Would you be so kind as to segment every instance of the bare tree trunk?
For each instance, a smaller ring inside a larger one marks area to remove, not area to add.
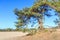
[[[43,21],[44,17],[43,19],[44,15],[43,16],[44,9],[42,9],[41,12],[42,14],[38,20],[39,24],[39,30],[43,30]]]
[[[39,30],[43,30],[43,20],[39,18],[39,22],[38,20],[39,24]]]

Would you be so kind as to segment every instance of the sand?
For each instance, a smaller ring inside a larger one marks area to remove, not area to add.
[[[47,31],[43,32],[45,31],[39,32],[38,33],[32,36],[21,36],[23,37],[20,36],[13,38],[7,40],[60,40],[60,29],[56,29],[56,31],[52,30],[54,31]]]
[[[60,40],[60,29],[56,29],[56,31],[51,32],[47,31],[49,32],[40,32],[35,35],[31,36],[26,36],[27,33],[28,35],[28,33],[16,32],[0,32],[0,40]]]
[[[26,35],[28,33],[18,32],[0,32],[0,40],[4,40],[17,37],[20,36],[18,37]]]

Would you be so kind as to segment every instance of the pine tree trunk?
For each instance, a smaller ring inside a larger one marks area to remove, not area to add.
[[[39,22],[39,30],[43,30],[43,22],[44,16],[43,18],[44,14],[43,16],[44,9],[42,9],[41,12],[42,14],[38,20]]]
[[[43,20],[39,18],[39,30],[43,30]]]

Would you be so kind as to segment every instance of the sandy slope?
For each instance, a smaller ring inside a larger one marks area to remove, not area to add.
[[[45,32],[40,32],[35,35],[31,36],[24,36],[20,37],[20,36],[10,39],[7,40],[60,40],[60,29],[57,29],[57,31],[49,32],[51,31]]]
[[[32,36],[23,36],[27,34],[28,33],[16,32],[0,32],[0,36],[1,34],[0,39],[3,39],[4,37],[4,40],[56,40],[60,40],[60,29],[55,30],[57,31],[49,32],[51,31],[45,32],[40,32]],[[8,39],[6,39],[6,38],[7,38]]]
[[[19,36],[23,36],[27,34],[28,33],[16,32],[0,32],[0,40],[3,40],[13,38]]]
[[[53,32],[53,33],[41,33],[42,34],[34,35],[34,36],[17,37],[14,40],[60,40],[60,32]],[[13,40],[13,39],[12,40]]]

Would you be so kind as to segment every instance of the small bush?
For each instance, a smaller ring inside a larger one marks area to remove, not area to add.
[[[35,29],[31,29],[28,35],[32,35],[36,34],[37,30]]]
[[[48,32],[48,30],[45,30],[45,32]]]

